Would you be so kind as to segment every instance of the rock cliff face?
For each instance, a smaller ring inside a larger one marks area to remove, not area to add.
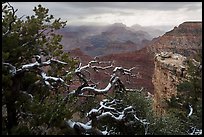
[[[100,57],[101,60],[106,61],[115,61],[115,66],[121,66],[125,68],[129,68],[136,67],[136,69],[132,70],[132,72],[134,75],[138,75],[138,77],[132,77],[130,80],[130,82],[124,82],[127,80],[125,79],[121,81],[126,85],[126,88],[135,88],[139,89],[142,87],[152,94],[154,94],[153,92],[154,88],[152,82],[152,75],[154,71],[154,58],[148,53],[146,48],[143,48],[143,49],[136,51],[129,52],[121,54],[114,54]]]
[[[170,52],[178,53],[187,57],[188,56],[194,55],[198,50],[202,49],[202,22],[185,22],[176,27],[174,27],[174,29],[170,31],[165,33],[163,36],[153,39],[149,47],[150,51],[154,53],[158,53],[163,51]]]
[[[165,112],[166,105],[165,100],[168,100],[172,95],[176,95],[177,93],[177,85],[185,78],[186,74],[186,57],[190,58],[194,58],[194,54],[195,56],[202,48],[202,22],[185,22],[176,27],[170,31],[165,33],[163,36],[153,39],[148,47],[148,52],[152,53],[152,56],[155,56],[154,62],[155,66],[154,71],[152,78],[152,82],[154,86],[154,101],[153,106],[157,113],[158,114],[164,114]]]
[[[177,94],[177,86],[181,81],[185,79],[186,73],[186,57],[183,56],[179,54],[174,54],[171,52],[161,52],[160,54],[156,54],[154,62],[155,63],[155,67],[153,77],[152,82],[154,86],[154,94],[153,101],[154,99],[153,107],[155,111],[158,115],[163,114],[165,113],[165,109],[166,105],[165,100],[172,98],[170,97]]]

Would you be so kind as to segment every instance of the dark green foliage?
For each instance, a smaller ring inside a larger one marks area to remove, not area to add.
[[[199,64],[195,65],[194,61],[190,59],[188,61],[188,74],[189,76],[187,80],[179,84],[177,88],[178,92],[177,96],[172,97],[170,100],[171,101],[167,101],[169,105],[168,104],[168,109],[169,113],[173,113],[176,116],[182,121],[182,125],[185,127],[185,131],[188,131],[191,127],[195,127],[199,129],[202,129],[202,80],[201,75],[202,77],[202,71],[200,67],[199,69]],[[202,54],[199,52],[194,58],[198,61],[202,63]],[[190,105],[191,105],[193,109],[193,112],[191,116],[189,118],[188,115],[190,111],[189,106]]]
[[[159,117],[152,117],[150,120],[149,133],[151,135],[186,135],[186,133],[181,121],[178,117],[172,114],[167,114],[167,115]]]
[[[128,104],[134,106],[138,113],[139,118],[140,116],[145,118],[148,112],[151,111],[151,100],[145,98],[144,92],[147,92],[145,91],[141,92],[131,92],[127,94],[124,98],[124,101],[127,106]]]
[[[177,90],[180,91],[191,92],[192,91],[194,87],[193,88],[193,84],[188,81],[185,81],[183,82],[177,86]]]
[[[108,131],[111,130],[110,134],[117,135],[145,135],[145,131],[147,135],[185,135],[187,134],[184,126],[180,118],[175,114],[173,112],[159,117],[155,115],[155,114],[152,108],[152,101],[154,101],[150,98],[146,98],[144,92],[146,91],[141,91],[143,92],[130,92],[124,93],[122,99],[121,97],[121,102],[114,106],[118,111],[121,111],[128,106],[132,106],[134,108],[136,116],[141,120],[146,120],[149,124],[145,126],[140,122],[136,120],[135,119],[131,113],[127,115],[126,119],[123,120],[125,121],[117,121],[110,117],[105,117],[102,119],[98,121],[98,128],[101,130],[105,130],[107,127]],[[130,121],[136,121],[132,124],[124,124],[129,122]]]
[[[148,125],[148,129],[147,134],[150,135],[179,135],[186,134],[183,132],[183,128],[180,119],[177,117],[173,115],[166,115],[159,117],[156,116],[152,108],[152,101],[154,101],[150,98],[145,98],[144,91],[142,93],[136,92],[132,92],[128,93],[125,100],[127,103],[128,104],[134,106],[134,107],[136,110],[138,118],[142,119],[146,119],[150,124]],[[144,131],[144,127],[141,123],[137,122],[134,126],[128,128],[128,130],[132,131],[135,134],[144,135],[145,129]]]
[[[16,70],[20,69],[23,65],[34,62],[34,55],[42,55],[46,61],[49,59],[54,58],[68,63],[68,65],[59,65],[56,63],[51,65],[48,70],[52,73],[46,73],[49,76],[65,78],[66,71],[71,71],[75,68],[76,62],[70,58],[68,54],[63,52],[62,47],[63,47],[60,43],[62,36],[53,33],[66,25],[66,21],[64,22],[59,19],[54,19],[54,16],[47,14],[49,10],[39,5],[33,9],[35,14],[31,16],[28,16],[23,19],[16,16],[17,10],[8,3],[2,3],[2,107],[3,111],[2,120],[2,134],[16,134],[20,135],[25,134],[63,134],[67,132],[64,123],[64,118],[69,118],[71,115],[70,106],[63,101],[67,88],[61,84],[58,84],[56,88],[51,89],[45,85],[40,75],[39,70],[46,70],[46,68],[34,68],[14,75],[11,73],[12,67],[4,63],[10,64],[16,68]],[[72,77],[70,75],[69,78],[65,79],[65,83],[69,84]]]

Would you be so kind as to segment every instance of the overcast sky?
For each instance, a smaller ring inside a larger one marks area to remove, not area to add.
[[[139,24],[143,26],[163,26],[163,29],[168,29],[172,27],[177,26],[182,23],[186,21],[202,21],[202,2],[10,2],[14,7],[18,9],[17,13],[19,16],[26,15],[31,15],[34,13],[32,9],[39,4],[49,9],[49,13],[53,15],[57,18],[68,21],[67,25],[83,25],[92,24],[99,25],[108,24],[112,24],[117,22],[122,23],[128,26],[131,26],[135,24]]]

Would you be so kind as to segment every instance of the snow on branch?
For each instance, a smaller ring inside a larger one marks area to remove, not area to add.
[[[56,59],[53,58],[49,61],[53,62],[60,63],[60,64],[67,65],[67,63],[62,61],[60,61]]]
[[[111,101],[107,100],[109,99],[103,99],[99,104],[101,105],[97,108],[99,109],[94,108],[90,110],[87,114],[87,117],[91,120],[84,124],[80,122],[75,122],[71,120],[66,121],[69,126],[70,127],[74,129],[80,129],[81,132],[85,132],[85,133],[89,132],[90,134],[90,131],[93,132],[93,129],[97,129],[98,133],[101,134],[105,135],[110,134],[111,130],[109,131],[107,130],[107,126],[105,131],[99,130],[95,124],[99,123],[99,119],[100,120],[106,117],[109,117],[116,121],[122,121],[130,124],[130,122],[128,122],[127,116],[131,114],[133,114],[132,115],[134,119],[131,124],[133,124],[137,122],[138,120],[144,126],[145,130],[145,134],[147,134],[148,128],[148,124],[149,124],[146,119],[141,120],[136,116],[136,112],[132,106],[130,106],[124,107],[121,111],[121,107],[119,110],[115,107],[112,106],[116,106],[121,103],[121,100],[118,100],[114,99]]]
[[[81,72],[81,70],[85,69],[90,67],[90,63],[86,65],[81,67],[81,62],[80,62],[79,66],[76,70],[75,68],[75,73],[80,72]]]
[[[96,94],[105,94],[106,93],[111,89],[112,85],[111,83],[107,83],[109,84],[105,87],[107,88],[102,89],[98,89],[93,87],[85,87],[80,90],[82,91],[80,92],[89,91]]]
[[[45,72],[41,72],[41,74],[42,78],[46,81],[51,80],[58,82],[56,81],[60,82],[64,82],[65,81],[61,78],[54,77],[48,76],[47,76]]]
[[[88,71],[90,75],[90,72],[86,69],[90,68],[97,72],[99,72],[99,70],[106,70],[114,67],[113,64],[114,63],[110,61],[106,62],[99,61],[95,59],[96,60],[91,61],[86,65],[82,66],[81,62],[78,67],[79,68],[76,68],[74,72],[78,77],[80,81],[84,81],[82,82],[86,84],[81,89],[80,87],[80,91],[78,95],[83,96],[85,95],[83,94],[85,91],[89,91],[89,93],[93,93],[97,95],[101,94],[105,94],[109,92],[111,88],[117,85],[119,85],[119,87],[124,88],[121,90],[125,90],[125,87],[122,82],[119,78],[118,74],[128,75],[130,78],[130,76],[134,76],[131,71],[134,69],[135,69],[135,67],[129,68],[131,69],[126,69],[122,67],[115,67],[112,72],[113,74],[111,76],[110,81],[107,86],[103,89],[98,89],[96,86],[96,84],[94,87],[89,85],[88,82],[91,80],[87,80],[86,76],[85,75],[82,70],[87,71]],[[110,63],[110,65],[108,66],[98,66],[92,64],[107,64],[105,63]],[[116,72],[120,72],[119,74]],[[93,80],[92,83],[94,83]],[[79,90],[75,90],[78,91],[79,91]]]
[[[108,99],[105,99],[101,101],[100,103],[100,107],[97,109],[92,109],[88,114],[89,117],[93,115],[94,113],[94,115],[97,114],[97,119],[99,120],[105,117],[109,116],[117,121],[119,121],[123,120],[126,116],[127,112],[132,112],[130,113],[135,112],[131,110],[133,110],[133,107],[131,106],[125,107],[121,112],[116,109],[117,108],[112,107],[113,105],[117,105],[117,103],[120,103],[114,99],[110,103]]]
[[[95,59],[95,60],[91,61],[86,65],[82,66],[81,62],[77,68],[76,68],[74,72],[81,82],[84,82],[76,89],[69,93],[69,95],[73,94],[77,96],[90,97],[95,97],[95,95],[107,94],[113,87],[117,89],[119,89],[120,90],[115,92],[130,91],[137,91],[130,89],[126,89],[123,83],[120,79],[120,74],[124,75],[133,76],[132,71],[135,67],[128,69],[121,67],[113,67],[115,66],[110,62],[99,62],[99,61]],[[99,134],[110,134],[110,131],[104,130],[106,131],[99,130],[97,127],[97,123],[102,119],[106,117],[109,117],[116,121],[121,122],[125,122],[125,126],[127,124],[141,123],[144,127],[145,131],[145,134],[147,134],[148,128],[148,124],[149,124],[146,119],[140,119],[136,116],[136,112],[132,106],[125,106],[121,111],[121,107],[117,108],[116,106],[122,103],[122,100],[112,99],[112,101],[107,100],[109,99],[105,99],[100,102],[100,106],[98,108],[94,108],[90,110],[87,114],[87,117],[91,120],[85,124],[80,122],[75,122],[71,120],[66,121],[67,125],[72,128],[76,130],[80,130],[82,134],[83,133],[89,133],[93,134],[94,129]],[[90,85],[89,83],[84,72],[87,71],[90,73],[87,69],[91,69],[97,72],[99,72],[99,70],[106,70],[112,68],[113,68],[112,72],[112,76],[111,74],[109,82],[105,88],[101,89],[97,88],[97,85]],[[100,66],[100,64],[104,64],[106,63],[111,63],[109,66]],[[133,119],[130,123],[128,120],[129,116]],[[88,91],[88,94],[85,94],[86,91]],[[142,87],[140,91],[144,89]]]
[[[35,56],[37,61],[33,63],[27,64],[22,66],[22,69],[28,69],[36,67],[40,67],[44,66],[49,65],[52,63],[57,63],[65,65],[67,65],[67,63],[65,62],[60,61],[56,59],[53,59],[53,58],[44,62],[41,63],[41,57],[38,55]]]
[[[99,66],[91,66],[92,69],[98,72],[100,72],[97,70],[101,69],[99,70],[105,70],[113,67],[112,63],[110,66],[103,67]]]
[[[100,62],[96,60],[93,61],[90,61],[87,65],[83,66],[82,65],[80,62],[79,67],[75,70],[75,74],[77,72],[81,72],[81,71],[86,69],[89,68],[90,68],[98,72],[99,69],[104,70],[114,67],[113,66],[111,63],[113,62],[105,62],[106,63],[110,63],[112,65],[104,67],[100,66],[92,65],[95,64],[103,64],[105,63],[103,62]]]
[[[131,69],[126,69],[122,67],[115,67],[115,70],[114,68],[113,73],[116,73],[117,71],[123,73],[121,74],[132,75],[131,71],[134,69],[135,69],[135,67],[129,68]]]
[[[93,87],[89,86],[84,86],[84,87],[80,89],[80,93],[82,93],[78,95],[84,95],[82,94],[86,91],[88,91],[95,94],[96,95],[107,94],[113,86],[115,86],[117,82],[122,87],[123,87],[125,91],[132,92],[137,90],[131,89],[126,89],[125,87],[121,82],[118,76],[117,78],[115,74],[114,73],[110,79],[110,82],[108,84],[104,89],[100,89],[96,88],[96,86]],[[142,87],[140,91],[139,89],[140,93],[143,89]]]
[[[44,62],[41,61],[41,56],[39,55],[34,55],[34,56],[36,60],[35,62],[26,64],[21,66],[19,69],[16,69],[16,67],[9,63],[7,63],[3,62],[2,64],[9,67],[10,69],[9,71],[13,76],[19,73],[27,71],[31,69],[32,69],[45,66],[50,65],[53,63],[57,63],[65,65],[67,65],[67,63],[53,58]],[[53,77],[46,77],[44,78],[51,79],[52,79],[56,81],[60,79],[56,79]],[[63,81],[61,78],[60,81]]]
[[[189,117],[192,115],[193,111],[192,105],[189,105],[189,110],[190,108],[189,114],[186,116]]]
[[[112,110],[115,110],[114,114],[113,111],[111,114],[111,111],[101,113],[98,117],[97,115],[98,120],[99,120],[105,117],[109,116],[115,120],[117,121],[121,121],[125,119],[126,117],[127,112],[129,112],[133,113],[135,111],[128,111],[133,109],[133,107],[131,106],[127,106],[129,107],[124,108],[122,112],[116,111],[117,110],[112,108]],[[107,109],[108,108],[109,110],[109,107],[102,107]]]
[[[199,129],[195,127],[191,127],[189,132],[187,133],[190,135],[202,135],[202,129]],[[191,131],[191,132],[190,133],[190,131]]]
[[[77,125],[86,130],[90,130],[92,127],[88,124],[90,123],[84,124],[79,122],[75,122],[71,120],[68,120],[67,123],[71,128],[75,128],[73,127]]]
[[[22,69],[28,69],[33,68],[37,66],[41,66],[40,65],[36,60],[36,62],[28,64],[22,66]]]
[[[3,65],[11,67],[10,68],[9,73],[11,73],[13,75],[17,74],[16,73],[16,67],[9,63],[3,63]]]
[[[53,88],[52,84],[49,82],[60,82],[67,86],[63,79],[58,77],[46,76],[48,75],[44,72],[43,71],[40,67],[51,65],[52,63],[56,63],[64,65],[67,65],[67,63],[53,58],[48,60],[44,62],[42,62],[41,57],[40,55],[36,55],[32,56],[37,60],[35,62],[26,64],[21,66],[19,69],[16,69],[16,67],[9,63],[1,63],[5,66],[9,68],[9,71],[13,76],[24,73],[24,72],[29,71],[32,69],[36,69],[39,71],[37,71],[42,77],[45,84],[49,87]]]
[[[86,135],[91,135],[89,134],[95,135],[93,134],[100,135],[108,135],[108,133],[105,129],[105,131],[102,131],[92,127],[91,124],[91,122],[90,121],[85,124],[84,124],[80,122],[75,122],[71,120],[67,120],[69,121],[65,121],[68,126],[73,129],[74,129],[79,132],[80,131],[81,133],[79,134]]]
[[[51,64],[51,60],[47,60],[47,61],[41,63],[41,67],[42,66],[50,65]]]

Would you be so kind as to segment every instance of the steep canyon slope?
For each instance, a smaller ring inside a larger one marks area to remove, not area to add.
[[[100,56],[99,57],[100,60],[109,61],[114,61],[116,66],[122,66],[126,68],[137,67],[134,71],[135,74],[138,74],[138,77],[133,78],[127,83],[124,77],[123,81],[127,86],[129,88],[139,88],[143,87],[151,93],[159,94],[159,92],[165,88],[165,81],[168,79],[161,79],[167,77],[161,73],[157,73],[159,67],[157,67],[158,62],[155,62],[154,58],[156,54],[162,51],[166,51],[174,53],[178,53],[184,56],[189,57],[194,55],[197,51],[202,49],[202,22],[184,22],[177,27],[161,36],[152,40],[149,45],[147,44],[145,48],[129,52],[125,52],[116,54],[111,54],[111,48],[102,49],[101,48],[102,52],[106,52],[110,55]],[[89,61],[94,58],[87,55],[84,57],[85,53],[79,48],[76,53],[73,49],[72,56],[77,56],[83,60],[83,63],[87,63]],[[103,79],[104,84],[103,82],[100,87],[104,87],[108,83],[109,77],[106,75],[98,75],[97,73],[93,73],[93,76],[96,81]],[[165,91],[167,95],[175,88],[171,86],[167,86]],[[153,73],[155,78],[156,77],[157,81],[153,80]],[[160,87],[162,82],[164,82],[162,87]],[[117,46],[117,43],[114,44]],[[161,75],[154,75],[159,74]],[[80,55],[79,53],[80,50]]]
[[[185,22],[176,27],[174,27],[174,29],[170,31],[165,33],[163,36],[153,39],[149,47],[150,52],[157,53],[164,51],[178,53],[185,56],[191,56],[197,53],[198,50],[202,49],[202,22]]]

